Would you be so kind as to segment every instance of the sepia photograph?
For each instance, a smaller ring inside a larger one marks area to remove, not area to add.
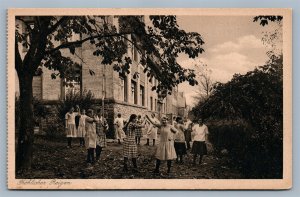
[[[13,189],[289,189],[292,185],[292,55],[292,25],[290,9],[12,9],[8,10],[8,156],[8,188]]]

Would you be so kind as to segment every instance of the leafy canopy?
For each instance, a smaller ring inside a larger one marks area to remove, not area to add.
[[[148,22],[145,22],[145,16],[65,16],[61,17],[55,16],[43,16],[25,17],[19,16],[15,18],[25,24],[25,31],[21,31],[21,27],[17,25],[16,32],[16,46],[22,44],[27,50],[26,56],[22,59],[19,51],[16,51],[16,69],[18,73],[34,74],[41,71],[40,65],[59,72],[56,74],[52,74],[53,79],[57,76],[64,78],[72,77],[73,70],[83,65],[74,62],[72,57],[66,56],[63,50],[68,50],[73,55],[80,59],[76,49],[84,44],[89,42],[93,51],[93,56],[99,57],[99,64],[112,65],[115,71],[119,72],[123,76],[129,74],[129,69],[132,63],[132,59],[128,56],[127,51],[128,47],[133,47],[137,50],[141,57],[139,63],[144,66],[144,71],[150,79],[154,76],[159,82],[156,88],[156,92],[165,91],[170,93],[173,87],[187,80],[191,86],[198,83],[195,78],[195,74],[193,70],[184,68],[178,63],[177,58],[180,54],[184,54],[191,58],[195,58],[205,50],[201,47],[204,43],[200,34],[193,32],[187,32],[181,29],[177,23],[176,16],[149,16]],[[74,34],[81,35],[74,41]],[[93,75],[93,70],[89,72]]]

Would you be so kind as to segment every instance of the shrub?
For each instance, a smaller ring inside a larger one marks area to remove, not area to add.
[[[71,92],[70,92],[66,95],[66,99],[65,100],[60,102],[57,106],[57,109],[59,117],[62,123],[64,124],[65,116],[65,114],[69,111],[71,107],[75,107],[77,104],[80,108],[81,109],[87,109],[91,108],[94,103],[94,96],[91,91],[84,90],[81,95],[80,91],[75,93]]]
[[[207,124],[209,129],[209,140],[213,146],[216,154],[220,154],[222,150],[226,149],[228,151],[228,155],[231,159],[234,165],[236,165],[241,168],[241,171],[246,178],[282,178],[282,139],[275,135],[272,136],[268,135],[261,131],[257,131],[250,125],[243,121],[237,121],[233,122],[227,121],[215,121]],[[274,130],[272,133],[276,133]]]
[[[34,97],[33,100],[33,117],[35,125],[35,126],[39,126],[41,119],[46,117],[47,114],[49,114],[49,110],[41,103],[41,101]],[[18,132],[20,121],[20,102],[19,97],[16,96],[15,99],[15,126],[16,132]]]
[[[244,153],[244,147],[247,140],[253,131],[253,129],[243,121],[238,121],[234,122],[230,121],[221,121],[213,123],[208,123],[209,133],[209,141],[213,144],[215,152],[218,153],[224,149],[225,149],[233,156],[237,157],[241,157]]]
[[[39,120],[42,122],[42,126],[41,128],[43,133],[47,138],[48,139],[56,139],[61,138],[65,136],[64,123],[65,122],[60,119],[56,104],[46,104],[42,106],[46,109],[47,113],[47,115],[46,115]]]

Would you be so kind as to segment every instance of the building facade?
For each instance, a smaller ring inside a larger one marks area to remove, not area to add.
[[[49,103],[60,100],[64,100],[66,95],[70,92],[82,92],[86,90],[92,92],[96,101],[95,108],[103,108],[111,128],[113,128],[113,120],[119,112],[126,119],[133,113],[143,115],[153,113],[158,113],[158,96],[156,92],[151,90],[153,86],[157,86],[158,82],[155,78],[149,79],[143,71],[144,67],[139,63],[140,59],[139,53],[132,45],[128,44],[127,54],[132,60],[132,64],[130,68],[130,73],[125,77],[121,77],[118,72],[114,71],[112,65],[102,65],[100,57],[92,55],[95,49],[89,42],[86,42],[76,49],[76,55],[72,55],[68,49],[61,50],[64,56],[70,57],[81,66],[79,71],[74,73],[74,79],[71,81],[67,81],[58,77],[52,80],[51,74],[55,72],[46,68],[42,68],[43,72],[39,75],[34,77],[33,82],[33,96],[45,103]],[[167,96],[164,100],[162,106],[162,114],[168,114],[172,116],[183,115],[182,109],[185,108],[185,97],[183,93],[174,90],[172,94]],[[81,39],[79,35],[74,34],[70,41]],[[16,76],[16,96],[19,90],[17,75]],[[22,48],[23,54],[27,52]],[[73,84],[67,87],[66,84]],[[113,24],[115,22],[112,17]],[[102,105],[104,100],[104,108]],[[90,74],[92,70],[93,75]]]

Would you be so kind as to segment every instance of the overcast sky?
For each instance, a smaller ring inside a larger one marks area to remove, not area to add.
[[[261,42],[264,32],[272,32],[277,28],[276,24],[270,24],[264,27],[260,26],[257,22],[253,22],[253,16],[183,16],[178,16],[177,18],[179,27],[189,32],[191,31],[200,33],[205,43],[203,46],[205,52],[195,59],[189,59],[183,56],[179,58],[179,61],[182,66],[202,70],[201,66],[197,68],[194,67],[195,64],[199,65],[204,64],[208,65],[205,69],[211,70],[210,74],[213,81],[226,82],[230,80],[235,73],[245,74],[248,71],[253,70],[256,66],[263,65],[268,59],[266,53],[269,49]],[[188,105],[193,105],[194,101],[193,97],[195,94],[195,89],[199,88],[195,86],[194,87],[190,86],[186,83],[179,85],[179,91],[184,91],[186,96]]]

